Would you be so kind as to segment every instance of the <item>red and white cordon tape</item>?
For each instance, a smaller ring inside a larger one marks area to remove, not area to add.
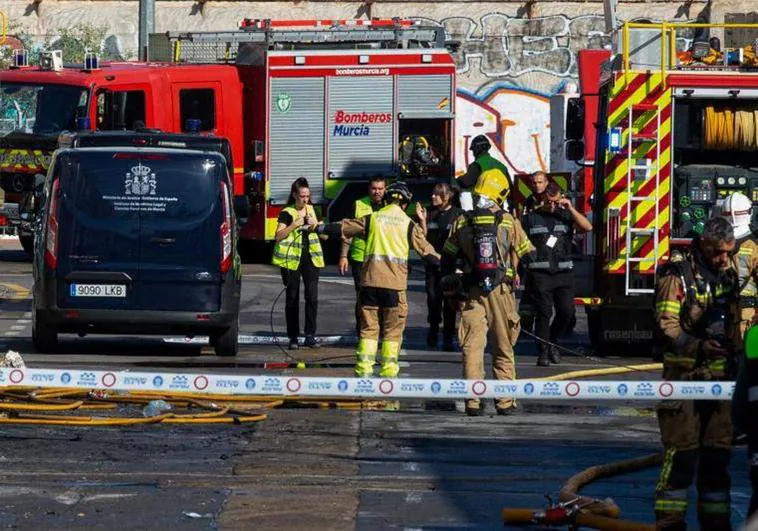
[[[400,379],[281,376],[277,375],[245,375],[223,374],[77,370],[46,368],[0,368],[0,388],[21,386],[46,388],[60,387],[122,391],[194,392],[198,393],[281,396],[301,396],[371,398],[414,398],[447,399],[512,397],[523,400],[585,399],[654,401],[659,400],[729,400],[732,396],[735,382],[687,381],[556,381],[522,380],[507,381],[491,380],[435,379],[404,378]]]

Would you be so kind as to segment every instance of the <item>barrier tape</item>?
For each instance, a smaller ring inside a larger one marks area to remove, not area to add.
[[[425,379],[408,378],[398,379],[282,376],[272,375],[249,375],[79,370],[36,368],[0,368],[0,388],[22,386],[46,388],[60,387],[122,391],[151,391],[280,396],[458,399],[469,398],[501,398],[510,397],[523,400],[580,399],[621,400],[730,400],[733,392],[735,382],[623,381],[555,381],[523,380],[505,381],[493,380]]]

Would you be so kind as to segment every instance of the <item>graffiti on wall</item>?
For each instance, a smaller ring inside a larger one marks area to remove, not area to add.
[[[489,152],[504,163],[512,173],[532,172],[538,170],[550,170],[550,106],[548,97],[531,91],[503,85],[492,88],[481,94],[476,94],[463,90],[458,91],[456,103],[456,174],[465,172],[467,165],[472,162],[472,155],[469,148],[471,140],[482,133],[488,137],[493,147]]]
[[[468,17],[451,17],[436,21],[424,18],[417,18],[425,22],[443,25],[449,38],[460,43],[456,58],[459,73],[464,74],[478,68],[483,75],[489,78],[516,77],[532,72],[539,72],[561,77],[573,77],[577,74],[576,54],[579,49],[601,48],[611,43],[610,36],[605,33],[604,17],[597,15],[584,15],[571,18],[564,15],[557,15],[527,19],[511,17],[501,13],[489,13],[476,20]]]

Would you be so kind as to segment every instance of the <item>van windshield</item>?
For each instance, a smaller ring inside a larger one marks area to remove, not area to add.
[[[218,186],[221,164],[218,160],[196,154],[172,152],[168,153],[127,152],[114,154],[111,150],[99,152],[76,152],[70,154],[67,162],[60,165],[60,178],[65,200],[71,202],[74,210],[86,216],[96,218],[131,218],[138,212],[141,219],[184,221],[206,217],[213,210],[218,194]]]
[[[6,82],[0,88],[0,136],[5,136],[12,132],[40,135],[56,135],[65,130],[76,130],[76,117],[87,117],[88,90],[84,87],[52,84],[27,84]]]

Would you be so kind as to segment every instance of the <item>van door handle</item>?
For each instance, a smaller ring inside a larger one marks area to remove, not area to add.
[[[150,242],[152,243],[156,243],[160,245],[167,245],[175,243],[176,239],[174,238],[167,238],[153,237],[155,238],[151,238]]]

